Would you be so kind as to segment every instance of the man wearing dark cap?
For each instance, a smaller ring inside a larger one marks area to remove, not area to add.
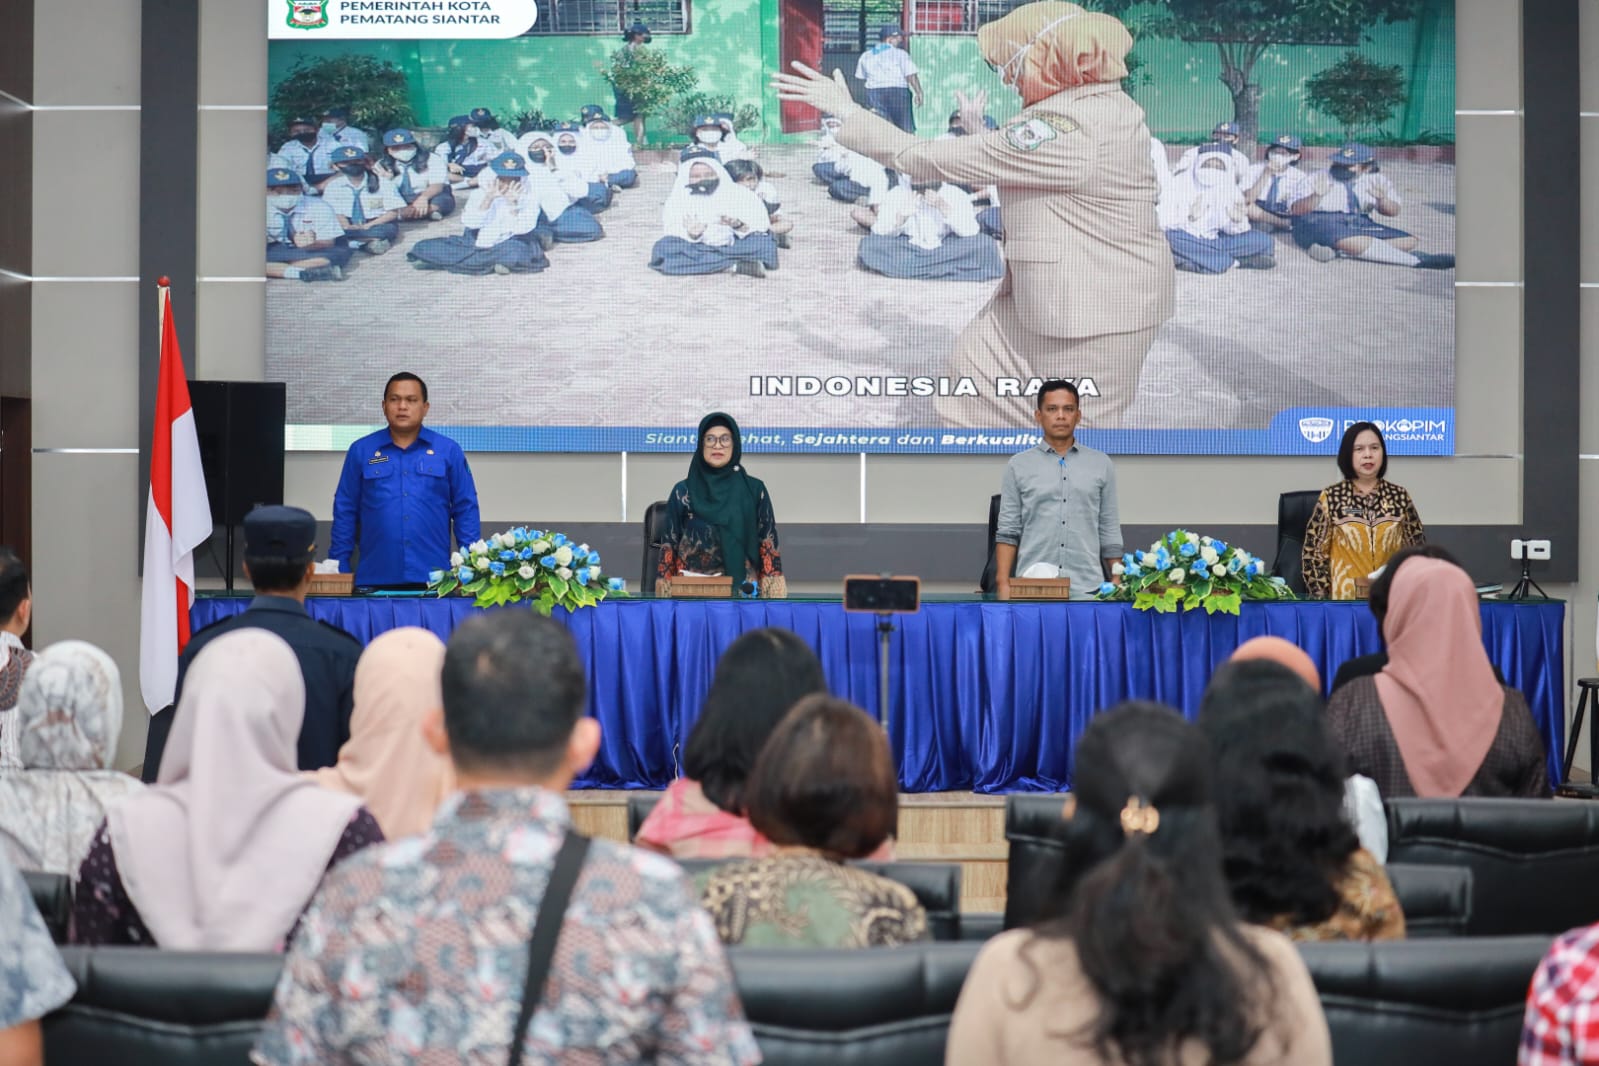
[[[316,522],[311,513],[296,507],[264,506],[252,510],[244,519],[245,547],[244,568],[256,594],[246,611],[196,632],[180,657],[173,706],[160,711],[151,720],[142,779],[150,783],[157,781],[162,754],[183,689],[186,672],[196,655],[212,640],[223,633],[246,627],[262,628],[284,639],[296,654],[304,680],[306,707],[298,743],[298,769],[311,770],[335,764],[339,748],[348,739],[355,668],[363,648],[359,641],[339,628],[311,618],[304,605],[314,570]]]
[[[292,170],[302,179],[311,179],[315,176],[312,167],[312,156],[318,140],[318,125],[311,117],[296,117],[290,120],[286,139],[278,150],[278,155],[286,167]]]

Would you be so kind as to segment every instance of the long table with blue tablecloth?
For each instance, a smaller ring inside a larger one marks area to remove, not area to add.
[[[892,690],[889,726],[904,791],[1060,791],[1070,786],[1074,745],[1094,713],[1130,698],[1159,700],[1193,715],[1211,673],[1242,641],[1263,634],[1281,635],[1307,650],[1327,680],[1344,660],[1381,649],[1376,623],[1365,603],[1303,602],[1243,605],[1241,616],[1141,612],[1119,603],[1005,603],[965,598],[925,601],[919,614],[897,617],[889,651]],[[676,776],[682,751],[721,652],[742,632],[767,625],[793,629],[817,651],[834,692],[877,714],[880,702],[877,618],[844,612],[836,598],[766,601],[616,599],[570,614],[554,614],[572,632],[586,663],[592,712],[602,723],[604,739],[596,762],[573,787],[662,789]],[[1551,780],[1558,780],[1564,725],[1563,603],[1558,601],[1484,601],[1481,605],[1484,645],[1510,685],[1524,692],[1548,748]],[[397,597],[313,597],[306,603],[311,614],[366,641],[396,626],[422,626],[444,637],[476,609],[466,598]],[[198,598],[191,614],[195,631],[246,609],[248,596]]]

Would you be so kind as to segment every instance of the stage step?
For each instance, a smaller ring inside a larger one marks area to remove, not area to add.
[[[1005,906],[1008,847],[1004,838],[1004,797],[961,792],[901,794],[896,855],[900,860],[959,863],[962,868],[962,910],[972,912],[1002,912]],[[626,841],[628,792],[613,790],[577,790],[567,793],[576,828],[589,835],[620,841]]]

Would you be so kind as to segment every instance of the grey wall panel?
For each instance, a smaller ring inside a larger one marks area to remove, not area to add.
[[[0,0],[0,20],[5,27],[5,33],[0,34],[0,90],[17,100],[30,103],[34,100],[35,0]]]
[[[33,103],[43,106],[93,106],[138,104],[140,83],[141,0],[47,0],[38,4],[34,15],[36,48]]]
[[[129,399],[138,393],[138,349],[128,341],[137,328],[140,287],[133,281],[115,282],[40,282],[33,284],[33,443],[35,448],[138,448],[138,412]]]

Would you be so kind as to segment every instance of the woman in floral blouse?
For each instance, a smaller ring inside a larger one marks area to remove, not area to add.
[[[1306,530],[1302,558],[1304,581],[1310,598],[1343,600],[1356,598],[1356,581],[1379,569],[1399,549],[1425,544],[1425,531],[1414,503],[1406,490],[1385,480],[1388,458],[1382,432],[1370,421],[1351,424],[1340,444],[1337,463],[1345,479],[1322,491]]]
[[[657,588],[658,595],[668,595],[672,578],[683,573],[731,576],[736,589],[750,582],[762,598],[783,598],[786,594],[772,503],[763,482],[749,476],[742,466],[741,434],[736,422],[726,413],[715,412],[702,419],[697,435],[698,445],[687,478],[675,484],[669,499],[665,523],[657,542],[661,548]]]

